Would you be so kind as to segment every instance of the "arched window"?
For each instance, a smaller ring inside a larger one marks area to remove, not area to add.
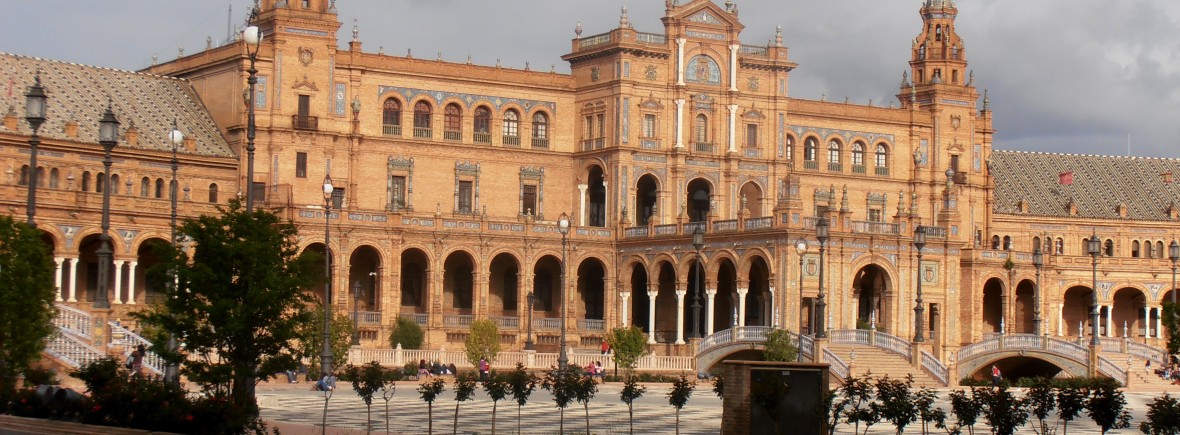
[[[49,187],[54,189],[59,188],[59,184],[60,176],[59,170],[57,168],[53,168],[50,172],[49,183]]]
[[[830,140],[828,147],[828,162],[830,163],[839,164],[841,156],[841,143],[836,140]]]
[[[384,101],[382,116],[384,126],[393,127],[399,127],[400,131],[401,121],[401,115],[402,107],[400,102],[394,98],[389,98]]]
[[[991,239],[991,249],[996,250],[1000,249],[1001,243],[1000,237],[998,235],[994,235]]]
[[[875,167],[880,168],[884,168],[887,166],[888,150],[887,146],[882,143],[876,146],[875,157]]]
[[[431,129],[431,119],[432,107],[427,101],[418,101],[414,107],[414,129]],[[415,136],[418,137],[418,132],[415,132]]]
[[[164,198],[164,180],[161,178],[157,178],[155,184],[155,193],[154,198]]]
[[[1003,249],[1006,250],[1011,250],[1012,246],[1011,237],[1007,235],[1003,237]]]
[[[218,186],[215,182],[209,185],[209,190],[208,203],[218,203]]]
[[[1140,249],[1140,242],[1138,241],[1133,241],[1131,245],[1131,257],[1135,258],[1139,258],[1141,256]]]
[[[141,180],[140,193],[141,197],[149,197],[150,191],[150,179],[147,177],[143,177]]]
[[[518,146],[519,142],[519,114],[515,109],[510,109],[504,112],[502,131],[503,130],[504,141],[507,145],[511,142],[510,138],[515,141]]]
[[[1033,240],[1033,249],[1034,251],[1043,249],[1042,248],[1042,242],[1040,238],[1041,237],[1034,237]]]
[[[1064,242],[1063,238],[1057,238],[1055,243],[1055,247],[1054,252],[1057,255],[1063,255],[1064,253]]]
[[[1114,247],[1113,240],[1107,239],[1104,244],[1103,255],[1106,256],[1113,256]]]
[[[858,141],[853,144],[851,158],[852,159],[851,164],[855,166],[864,166],[864,150],[865,146],[864,143]]]
[[[103,173],[97,173],[95,177],[95,193],[102,193],[106,186],[106,175]]]
[[[491,143],[490,132],[490,110],[485,106],[480,106],[475,109],[474,114],[474,141],[478,143]]]
[[[1157,257],[1162,258],[1166,257],[1164,249],[1164,246],[1162,241],[1157,241],[1156,243],[1156,247],[1155,252],[1157,253]]]
[[[538,112],[533,115],[532,128],[532,133],[533,147],[540,148],[548,148],[548,118],[546,114],[542,112]]]
[[[818,142],[814,137],[810,137],[805,140],[804,153],[804,161],[816,161],[817,155]]]
[[[791,161],[793,160],[794,137],[788,135],[785,139],[785,156],[786,160]]]
[[[37,184],[40,189],[46,186],[47,182],[45,171],[45,169],[43,166],[39,166],[36,171]]]
[[[90,191],[91,175],[89,171],[84,171],[82,175],[81,186],[81,191],[86,192]]]
[[[444,139],[449,140],[461,140],[461,109],[457,104],[451,103],[446,106],[444,110]]]
[[[926,48],[925,44],[923,44],[919,46],[918,55],[919,60],[925,59],[926,55]]]
[[[20,172],[20,176],[18,184],[22,186],[29,186],[29,178],[30,174],[28,165],[22,165]]]
[[[709,143],[708,121],[706,115],[699,113],[695,119],[694,130],[694,136],[697,143]]]
[[[118,174],[112,174],[111,177],[110,187],[112,195],[117,195],[119,192],[119,184],[120,178]]]

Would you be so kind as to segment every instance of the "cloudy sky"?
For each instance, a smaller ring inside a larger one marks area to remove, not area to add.
[[[1131,155],[1180,158],[1180,1],[1161,0],[958,0],[957,30],[966,42],[966,53],[978,87],[989,89],[996,122],[996,148],[1051,152],[1126,155],[1129,137]],[[505,67],[544,69],[555,63],[558,71],[569,71],[559,57],[568,52],[576,23],[582,22],[585,37],[617,27],[620,7],[627,6],[632,24],[639,31],[662,32],[663,0],[337,0],[343,45],[349,38],[353,20],[357,19],[365,51],[402,55],[410,48],[417,57],[435,57],[440,50],[445,60],[460,62],[470,55],[475,63],[491,65],[499,59]],[[791,74],[791,95],[796,98],[842,100],[883,105],[895,99],[902,72],[908,69],[910,41],[919,33],[921,0],[736,0],[744,26],[743,43],[762,44],[773,37],[775,26],[781,25],[791,58],[801,66]],[[0,20],[0,51],[109,67],[136,70],[150,65],[153,54],[164,60],[173,59],[182,45],[189,54],[204,47],[207,36],[218,42],[225,40],[229,23],[242,24],[252,0],[56,0],[10,1]]]

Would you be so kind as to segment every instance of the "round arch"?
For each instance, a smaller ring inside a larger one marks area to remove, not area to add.
[[[893,279],[884,267],[876,263],[871,263],[860,268],[854,276],[852,292],[854,299],[856,318],[856,325],[857,329],[881,328],[892,333],[900,333],[892,315],[895,295]]]
[[[660,181],[656,175],[651,173],[645,173],[637,178],[635,186],[636,191],[634,208],[636,218],[633,222],[637,225],[642,226],[659,223],[658,206],[658,200]]]

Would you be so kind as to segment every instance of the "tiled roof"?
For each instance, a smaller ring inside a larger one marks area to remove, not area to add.
[[[186,136],[195,139],[195,152],[189,153],[182,147],[177,148],[179,153],[213,157],[235,157],[235,153],[228,145],[190,83],[182,79],[77,64],[4,53],[0,53],[0,85],[6,90],[0,93],[0,115],[13,111],[19,118],[17,133],[28,135],[32,133],[24,119],[26,93],[38,70],[48,98],[48,111],[46,121],[38,132],[43,138],[98,143],[98,120],[107,107],[109,97],[122,132],[133,125],[138,129],[138,143],[132,148],[155,151],[172,151],[167,139],[174,118]],[[77,138],[67,137],[64,126],[71,120],[78,124]],[[118,147],[129,147],[124,137]]]
[[[1180,159],[1100,156],[1007,151],[996,150],[991,155],[989,167],[995,183],[995,200],[992,211],[1004,214],[1021,214],[1020,202],[1025,201],[1028,215],[1045,216],[1162,221],[1168,220],[1168,207],[1174,204],[1180,205],[1180,177],[1165,182],[1165,173],[1180,176]],[[1071,200],[1076,205],[1077,215],[1070,215]],[[1119,206],[1125,206],[1125,217],[1119,215]]]

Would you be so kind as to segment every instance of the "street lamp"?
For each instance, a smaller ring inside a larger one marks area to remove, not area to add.
[[[112,110],[110,100],[107,109],[99,121],[99,142],[104,150],[104,179],[107,183],[103,187],[103,196],[101,225],[100,246],[96,252],[99,262],[97,293],[93,306],[97,309],[110,309],[110,302],[107,293],[110,270],[113,268],[112,257],[111,239],[109,235],[110,219],[110,169],[112,162],[111,153],[117,144],[119,133],[119,123]],[[35,173],[35,167],[30,171]]]
[[[1180,261],[1180,242],[1173,240],[1169,246],[1169,258],[1172,264],[1172,276],[1171,297],[1171,301],[1174,305],[1177,302],[1176,283],[1177,262]]]
[[[566,262],[568,238],[570,223],[567,213],[563,212],[560,216],[558,223],[558,230],[562,237],[561,285],[560,293],[561,299],[561,344],[558,362],[559,368],[564,370],[567,366],[568,362],[566,338],[566,286]]]
[[[332,373],[333,357],[330,341],[331,301],[332,284],[330,238],[330,215],[332,207],[334,189],[330,175],[325,174],[323,186],[323,193],[325,205],[325,237],[324,241],[325,259],[325,296],[323,308],[324,314],[323,339],[323,346],[321,354],[321,364],[322,372],[326,375]]]
[[[35,77],[35,84],[30,86],[26,95],[26,120],[30,126],[32,133],[28,141],[30,148],[30,165],[27,177],[28,185],[27,208],[27,224],[31,227],[36,228],[34,217],[35,213],[36,189],[38,184],[37,167],[38,146],[40,142],[38,131],[46,119],[47,103],[47,97],[41,84],[39,70]]]
[[[802,312],[803,290],[803,262],[807,249],[807,244],[805,240],[801,238],[799,238],[795,245],[799,260],[799,267],[798,271],[799,275],[799,279],[797,284],[799,297],[798,333],[800,337],[800,348],[802,345],[802,337],[803,333],[802,328]],[[802,361],[802,351],[797,352],[797,361]]]
[[[524,350],[528,350],[530,351],[535,349],[532,337],[532,326],[533,322],[532,318],[534,306],[536,301],[536,295],[530,290],[526,297],[528,307],[527,332],[526,340]]]
[[[171,168],[172,174],[172,180],[170,186],[171,215],[170,216],[171,236],[170,240],[174,247],[176,242],[177,193],[178,184],[177,177],[178,164],[177,153],[177,147],[184,141],[184,135],[178,128],[175,118],[172,124],[172,129],[169,133],[169,141],[172,146]],[[169,362],[166,366],[164,376],[165,381],[175,385],[178,381],[178,367],[176,363]],[[176,291],[175,274],[175,269],[169,268],[167,272],[167,279],[165,286],[172,291]],[[177,348],[177,341],[174,334],[168,333],[167,347],[170,352],[175,352]]]
[[[246,187],[247,193],[247,213],[252,214],[255,194],[253,186],[254,172],[254,157],[255,147],[254,142],[256,135],[255,102],[255,88],[257,81],[257,74],[256,63],[257,57],[263,37],[263,32],[255,23],[259,12],[256,6],[252,11],[249,19],[250,25],[243,30],[243,36],[249,61],[248,77],[249,95],[247,99],[248,108],[247,131],[247,183]]]
[[[824,300],[824,266],[825,260],[824,255],[826,242],[829,237],[829,224],[826,218],[820,217],[818,221],[815,225],[816,232],[816,236],[819,241],[819,253],[820,257],[818,275],[819,282],[818,287],[818,293],[816,307],[816,338],[826,338],[827,336],[825,329],[825,312],[826,304]]]
[[[1100,241],[1094,232],[1091,238],[1087,239],[1087,252],[1092,258],[1092,301],[1090,315],[1092,324],[1091,327],[1092,337],[1090,342],[1091,346],[1095,346],[1099,345],[1099,340],[1098,335],[1099,331],[1098,320],[1099,316],[1098,309],[1097,282],[1097,261],[1100,251]]]
[[[1036,277],[1035,298],[1033,310],[1033,328],[1035,334],[1041,335],[1041,315],[1040,311],[1041,301],[1041,272],[1043,265],[1043,253],[1040,246],[1035,246],[1032,256],[1032,260],[1036,273]]]
[[[922,333],[923,329],[923,322],[924,310],[922,298],[922,268],[921,264],[922,258],[922,250],[926,242],[927,231],[925,226],[920,225],[915,228],[913,244],[915,249],[917,260],[916,304],[914,309],[915,315],[915,329],[913,342],[920,343],[925,341]]]
[[[701,308],[700,297],[702,257],[701,251],[704,245],[704,221],[697,225],[693,233],[693,245],[696,251],[697,259],[697,266],[694,272],[694,283],[696,287],[693,299],[692,309],[693,321],[693,329],[690,333],[689,338],[701,338],[700,328],[700,322]]]
[[[354,282],[353,290],[354,300],[354,310],[353,314],[354,322],[354,328],[351,345],[356,346],[360,345],[359,332],[359,300],[361,289],[361,282],[358,280]]]

